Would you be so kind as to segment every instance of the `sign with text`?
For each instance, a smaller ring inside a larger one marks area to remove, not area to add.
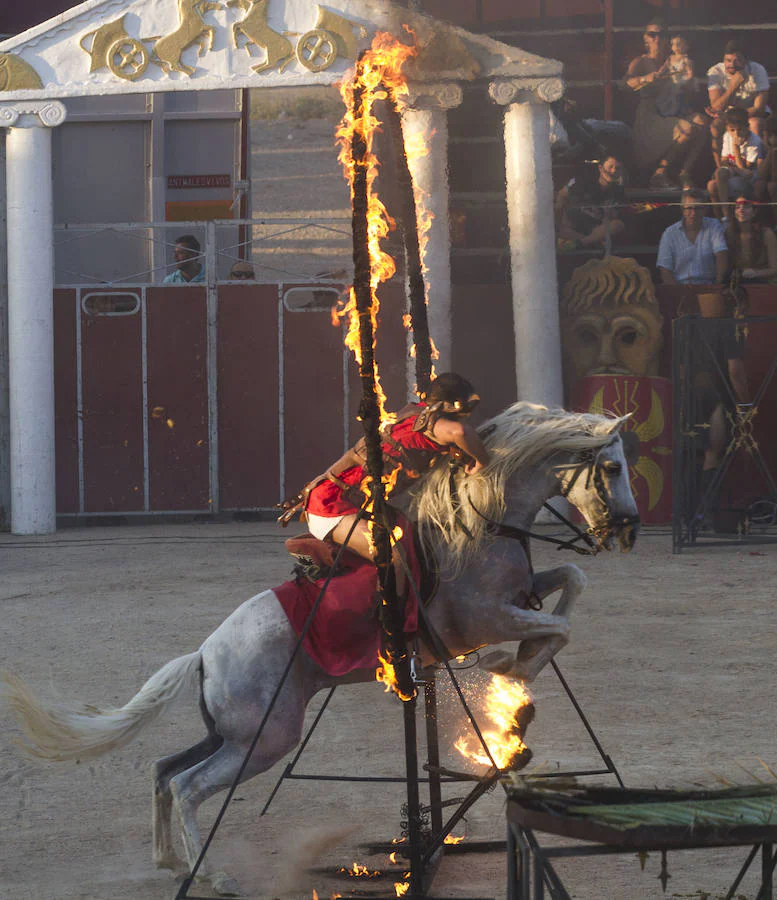
[[[168,175],[167,180],[167,185],[168,189],[186,189],[209,188],[231,188],[231,178],[230,174],[201,174],[199,175]]]

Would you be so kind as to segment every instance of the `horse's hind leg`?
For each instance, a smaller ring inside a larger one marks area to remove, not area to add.
[[[157,868],[167,868],[175,871],[184,868],[173,847],[171,818],[173,798],[170,789],[170,781],[174,776],[206,759],[218,749],[223,740],[212,732],[208,737],[194,746],[180,752],[158,760],[152,766],[153,783],[152,816],[153,859]]]
[[[533,583],[534,594],[541,600],[561,589],[561,595],[552,613],[569,619],[575,602],[585,588],[586,578],[583,572],[574,564],[566,564],[556,568],[536,574]],[[512,670],[514,677],[531,683],[550,661],[569,641],[567,634],[542,638],[522,641]]]
[[[171,781],[170,786],[175,806],[179,816],[189,871],[193,869],[200,854],[202,846],[196,818],[197,809],[206,799],[220,791],[228,789],[233,783],[246,755],[248,744],[236,744],[225,741],[215,753],[197,765],[175,776]],[[274,743],[273,753],[262,753],[260,749],[255,751],[241,777],[242,783],[268,768],[299,742],[299,732],[296,739],[282,745]],[[216,872],[209,876],[214,891],[221,896],[234,896],[240,893],[236,883],[223,872]],[[209,874],[203,864],[197,874],[204,877]]]
[[[506,650],[497,650],[487,654],[481,660],[480,667],[494,674],[498,674],[524,681],[531,682],[550,661],[569,641],[567,634],[559,634],[542,637],[525,639],[521,641],[518,653],[514,656]],[[561,589],[561,595],[552,613],[568,620],[575,603],[585,587],[586,581],[584,573],[574,564],[566,564],[556,568],[535,574],[532,588],[534,596],[540,600]]]

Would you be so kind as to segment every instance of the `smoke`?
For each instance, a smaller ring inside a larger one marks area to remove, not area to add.
[[[294,833],[285,841],[280,860],[281,875],[275,887],[274,896],[283,897],[290,895],[298,896],[305,890],[310,897],[315,877],[308,871],[322,855],[330,851],[343,842],[357,830],[355,824],[337,827],[324,826]],[[319,897],[329,897],[329,891],[318,889]]]

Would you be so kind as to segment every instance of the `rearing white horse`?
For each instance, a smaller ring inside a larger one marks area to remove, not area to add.
[[[517,655],[495,650],[482,657],[481,666],[488,671],[530,681],[568,641],[570,613],[586,582],[582,571],[571,563],[533,574],[521,542],[492,535],[483,517],[520,529],[529,529],[544,501],[562,493],[584,515],[600,546],[609,548],[615,538],[627,552],[634,544],[639,523],[620,432],[624,420],[555,410],[518,402],[481,428],[492,461],[478,476],[456,476],[455,498],[445,466],[432,471],[420,485],[417,500],[419,524],[428,547],[436,555],[443,579],[426,615],[453,657],[487,645],[522,641]],[[181,864],[173,849],[171,814],[174,806],[179,816],[188,867],[191,872],[202,849],[195,815],[202,801],[232,785],[298,641],[274,593],[269,589],[245,602],[206,639],[198,650],[167,663],[122,708],[101,710],[74,704],[43,705],[17,677],[8,676],[4,692],[37,756],[53,760],[86,759],[128,744],[189,683],[197,684],[207,735],[199,744],[154,762],[153,849],[156,866],[177,869]],[[242,775],[243,782],[270,767],[300,742],[306,704],[318,691],[336,684],[373,680],[374,669],[360,670],[339,678],[328,676],[302,650],[297,656],[264,731]],[[525,608],[531,595],[542,599],[557,591],[562,592],[552,614]],[[221,871],[210,876],[214,891],[233,895],[238,887]],[[434,661],[429,648],[418,647],[424,665]]]

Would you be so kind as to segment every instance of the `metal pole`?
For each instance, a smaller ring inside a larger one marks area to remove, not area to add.
[[[206,300],[206,360],[208,417],[209,511],[218,514],[220,507],[219,488],[218,376],[218,360],[217,356],[218,340],[218,271],[217,236],[215,222],[210,221],[206,223],[205,236]]]
[[[10,425],[9,392],[8,323],[8,303],[6,253],[5,138],[4,132],[0,132],[0,531],[10,528],[10,506],[11,498],[10,475]]]

